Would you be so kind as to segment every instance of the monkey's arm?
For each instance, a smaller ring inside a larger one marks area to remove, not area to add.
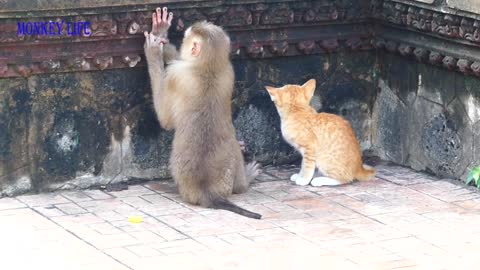
[[[179,57],[178,58],[178,53],[176,48],[173,44],[167,43],[163,45],[163,56],[165,64],[170,64],[173,60],[177,60]]]
[[[163,60],[151,61],[147,60],[152,90],[152,94],[154,105],[155,111],[161,126],[166,130],[170,130],[174,128],[173,123],[171,107],[171,102],[173,99],[171,90],[166,87],[167,85],[166,76],[164,68]]]
[[[148,69],[150,77],[155,110],[160,123],[163,128],[169,130],[174,128],[173,126],[172,111],[171,105],[173,93],[167,86],[165,69],[164,65],[175,59],[177,54],[175,47],[167,43],[168,30],[174,15],[171,12],[167,14],[168,9],[165,6],[163,9],[157,8],[155,12],[152,15],[152,33],[145,32],[146,41],[145,44],[145,53],[148,65]]]
[[[170,130],[174,129],[172,110],[171,104],[174,99],[172,90],[168,86],[168,85],[164,70],[160,71],[155,74],[155,70],[151,70],[150,74],[153,93],[153,98],[155,111],[161,126],[166,130]]]
[[[163,51],[164,45],[160,39],[151,34],[145,33],[146,39],[144,50],[148,65],[148,69],[151,83],[153,100],[156,113],[162,127],[168,130],[173,129],[173,124],[171,110],[172,92],[166,87],[166,76],[163,57],[165,52]]]

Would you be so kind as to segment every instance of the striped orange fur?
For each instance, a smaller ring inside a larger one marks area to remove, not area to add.
[[[330,185],[337,185],[351,182],[355,179],[360,180],[370,180],[375,174],[375,169],[363,164],[360,147],[350,123],[341,117],[333,114],[325,113],[318,113],[309,105],[315,90],[316,83],[313,78],[303,85],[286,85],[280,88],[266,87],[276,107],[281,119],[281,128],[284,139],[301,153],[303,157],[301,171],[297,174],[292,175],[291,180],[300,185],[306,185],[311,184],[315,186]],[[316,167],[323,176],[313,178]]]

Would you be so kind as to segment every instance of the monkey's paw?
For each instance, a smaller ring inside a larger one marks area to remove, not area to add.
[[[245,145],[244,141],[238,141],[241,151],[244,152],[246,148]]]
[[[162,58],[163,46],[167,41],[168,43],[167,39],[157,36],[151,33],[149,33],[145,31],[144,33],[146,40],[144,46],[145,54],[147,58],[147,60],[152,60],[158,58]]]
[[[173,17],[173,13],[168,11],[167,7],[163,7],[162,9],[158,7],[154,13],[152,15],[152,33],[157,36],[162,37],[167,37],[168,29],[170,28]]]
[[[254,161],[250,163],[248,163],[245,167],[245,175],[248,183],[251,183],[256,177],[262,173],[261,165],[259,164],[255,161]]]

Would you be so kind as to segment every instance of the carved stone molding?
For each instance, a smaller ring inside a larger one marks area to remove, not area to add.
[[[223,26],[232,36],[232,58],[256,58],[331,53],[341,50],[373,50],[372,40],[385,41],[385,49],[408,57],[415,55],[417,59],[427,58],[421,50],[436,52],[442,57],[445,67],[475,75],[480,57],[476,51],[480,50],[480,15],[448,12],[450,8],[442,1],[376,0],[344,1],[325,0],[311,1],[292,1],[288,0],[266,1],[253,0],[240,3],[233,1],[179,1],[169,4],[175,17],[170,35],[172,42],[178,44],[184,30],[195,21],[208,20]],[[151,23],[151,14],[155,7],[150,4],[139,6],[137,0],[128,0],[124,5],[107,8],[103,5],[87,2],[75,12],[67,6],[62,14],[60,7],[49,10],[44,7],[33,12],[34,17],[28,19],[25,12],[20,13],[13,4],[0,12],[0,77],[28,76],[32,74],[99,70],[145,66],[143,54],[143,31],[149,30]],[[66,33],[66,22],[90,22],[88,29],[77,36],[59,35],[48,35],[34,36],[18,34],[18,23],[49,22],[62,25],[56,29]],[[402,40],[405,35],[391,36],[398,28],[412,33],[416,37]],[[429,43],[410,45],[409,40],[427,38]],[[455,50],[442,47],[444,41],[461,51],[463,55],[456,55]],[[433,58],[441,57],[434,54]]]
[[[329,0],[320,1],[248,1],[248,4],[220,4],[194,8],[187,8],[204,1],[183,1],[172,8],[175,18],[172,26],[171,39],[174,43],[178,43],[184,30],[195,21],[208,20],[224,27],[232,37],[232,56],[257,58],[333,52],[341,48],[362,49],[371,49],[370,42],[371,35],[367,27],[363,26],[369,15],[369,1],[363,0],[355,4],[344,5]],[[34,74],[56,72],[87,71],[144,66],[143,49],[143,32],[150,29],[153,6],[149,10],[116,12],[104,14],[91,14],[71,16],[39,17],[28,19],[16,19],[8,18],[0,19],[0,77],[28,76]],[[89,22],[90,26],[78,36],[58,35],[31,36],[18,34],[18,23],[49,22],[55,23],[53,28],[65,34],[67,22]],[[330,27],[336,24],[350,24],[354,22],[361,24],[354,29],[350,27]]]
[[[472,74],[480,77],[480,61],[471,61],[473,60],[459,58],[451,55],[447,55],[443,52],[428,48],[424,46],[415,45],[399,41],[385,39],[380,37],[375,39],[373,43],[375,48],[380,49],[384,49],[391,53],[397,53],[405,57],[409,57],[423,63],[439,66],[466,74]]]
[[[447,13],[429,8],[425,8],[394,1],[377,1],[372,16],[381,22],[393,24],[396,26],[400,26],[452,39],[456,39],[479,45],[480,43],[480,18],[478,19]]]
[[[372,17],[376,22],[376,36],[375,47],[381,49],[407,57],[413,58],[424,63],[441,66],[448,69],[468,74],[479,76],[480,56],[480,14],[470,14],[452,9],[442,1],[419,1],[397,0],[372,0]]]

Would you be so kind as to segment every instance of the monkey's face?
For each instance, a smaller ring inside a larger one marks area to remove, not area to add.
[[[203,39],[199,36],[192,33],[191,28],[188,28],[185,33],[185,35],[180,49],[181,57],[184,60],[192,61],[193,60],[198,59],[202,51],[203,41]]]
[[[280,108],[291,104],[301,106],[308,106],[313,96],[315,89],[316,82],[313,78],[303,85],[286,85],[280,88],[275,88],[270,86],[266,86],[266,89],[275,105]]]

